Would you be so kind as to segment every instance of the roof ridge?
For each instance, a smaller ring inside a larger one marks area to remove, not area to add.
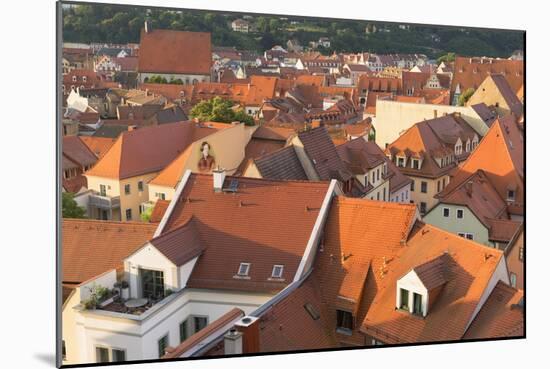
[[[125,222],[109,220],[104,220],[85,218],[62,218],[63,222],[78,223],[76,222],[87,223],[92,223],[109,225],[128,226],[132,225],[133,226],[139,225],[140,226],[144,225],[154,227],[158,226],[155,224],[145,222],[135,221],[127,221]]]

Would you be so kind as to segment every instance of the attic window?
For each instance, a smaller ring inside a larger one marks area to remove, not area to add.
[[[401,288],[400,291],[400,295],[399,308],[403,310],[409,310],[409,291],[406,289]]]
[[[412,168],[415,169],[419,169],[419,160],[417,159],[413,159],[412,162]]]
[[[315,309],[311,303],[306,303],[305,305],[304,303],[304,308],[311,317],[313,320],[317,320],[321,317],[320,316],[319,312]]]
[[[251,263],[240,263],[237,275],[240,276],[248,276]]]
[[[350,334],[352,333],[353,325],[353,316],[351,312],[342,310],[336,310],[337,314],[337,325],[336,325],[338,333]]]
[[[413,293],[413,314],[421,315],[422,313],[422,295],[421,295],[417,293]]]
[[[513,200],[511,201],[515,200],[515,191],[513,190],[508,190],[507,199],[509,200]]]
[[[272,274],[271,278],[278,278],[278,279],[282,278],[284,267],[283,265],[274,265],[273,267]]]

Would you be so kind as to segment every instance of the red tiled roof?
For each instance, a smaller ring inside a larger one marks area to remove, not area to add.
[[[82,141],[98,158],[102,158],[105,154],[116,141],[116,139],[99,137],[87,136],[79,136]]]
[[[210,75],[210,69],[212,61],[211,48],[211,37],[210,33],[202,32],[192,32],[154,29],[149,32],[145,32],[142,28],[140,40],[138,70],[141,74],[146,72],[153,73],[194,74],[203,75]]]
[[[123,132],[109,150],[86,175],[110,178],[122,179],[153,172],[157,172],[163,169],[192,143],[195,137],[195,122],[177,122],[158,126],[146,127],[127,132]]]
[[[211,175],[192,174],[185,186],[169,218],[163,233],[178,227],[193,216],[198,233],[205,247],[189,279],[188,287],[232,289],[270,292],[280,290],[293,280],[324,198],[329,187],[329,183],[260,180],[240,177],[227,177],[225,181],[226,185],[232,180],[238,180],[237,192],[214,192],[213,187],[213,180]],[[251,263],[249,279],[235,278],[240,264],[244,262]],[[284,265],[283,281],[270,280],[274,264]]]
[[[114,268],[123,268],[123,259],[138,249],[151,238],[156,228],[155,224],[132,222],[121,222],[101,221],[85,219],[66,219],[62,220],[62,281],[65,283],[78,284]]]
[[[499,281],[495,287],[482,308],[464,335],[464,339],[482,339],[506,337],[519,337],[525,335],[524,307],[522,307],[520,302],[524,297],[524,292],[511,287],[500,281]]]
[[[513,115],[502,118],[498,118],[493,124],[485,136],[474,151],[469,157],[460,167],[447,187],[442,191],[441,196],[444,196],[458,186],[463,183],[464,179],[481,168],[483,170],[491,183],[503,199],[508,198],[508,190],[515,190],[515,202],[518,206],[523,207],[524,199],[524,191],[523,180],[524,174],[523,137],[516,124]]]
[[[170,202],[171,201],[165,200],[157,200],[152,211],[149,222],[152,223],[160,223],[167,209]]]
[[[363,322],[361,330],[367,334],[386,343],[427,342],[461,339],[485,290],[503,255],[501,251],[481,245],[423,223],[417,222],[405,246],[389,257],[392,261],[388,263],[387,272],[384,277],[377,280],[377,293]],[[426,317],[422,318],[396,309],[396,296],[397,280],[413,268],[446,254],[448,261],[445,269],[447,282],[443,286],[435,301],[431,301]]]
[[[92,165],[96,163],[98,159],[97,157],[81,139],[79,136],[64,136],[63,139],[62,146],[63,156],[65,156],[73,162],[77,163],[81,168]]]
[[[165,256],[177,266],[181,266],[201,254],[204,250],[204,245],[201,240],[197,230],[197,227],[192,217],[181,225],[150,240],[150,243]]]

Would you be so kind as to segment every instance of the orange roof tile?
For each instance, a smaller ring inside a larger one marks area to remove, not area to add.
[[[211,37],[210,33],[202,32],[192,32],[154,29],[149,32],[145,32],[142,28],[140,40],[138,70],[141,74],[146,72],[153,73],[194,74],[203,75],[210,75],[210,68],[212,63],[211,46]]]
[[[525,328],[524,307],[521,306],[524,295],[523,291],[512,288],[501,281],[499,281],[472,323],[464,335],[464,339],[481,339],[507,337],[520,337],[525,335]]]
[[[194,217],[198,232],[205,249],[194,268],[188,283],[189,287],[233,289],[259,291],[278,291],[292,281],[299,265],[312,229],[329,186],[329,182],[274,181],[239,177],[226,177],[226,186],[233,180],[238,180],[237,192],[214,192],[212,175],[192,174],[178,199],[162,233],[170,231],[187,221],[190,216]],[[241,262],[251,263],[249,279],[234,278]],[[283,281],[270,280],[274,264],[284,265]]]
[[[97,157],[101,159],[110,148],[116,141],[116,139],[99,137],[89,136],[80,136],[80,138],[84,143]]]
[[[118,222],[83,219],[66,219],[62,220],[62,281],[65,283],[78,284],[114,268],[123,268],[123,259],[138,249],[152,237],[156,228],[155,224],[132,222]]]

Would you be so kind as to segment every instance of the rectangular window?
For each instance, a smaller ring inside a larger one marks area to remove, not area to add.
[[[399,167],[403,167],[405,166],[404,162],[404,158],[400,158],[402,157],[398,158],[398,160],[397,164]]]
[[[248,276],[249,271],[250,267],[250,263],[240,263],[238,271],[238,273],[236,273],[240,276]]]
[[[508,190],[508,200],[514,200],[515,198],[515,191],[511,190]]]
[[[353,317],[351,312],[341,310],[337,310],[337,329],[340,329],[346,331],[351,331],[353,328]]]
[[[473,240],[474,239],[473,234],[469,233],[466,233],[466,238],[470,240]]]
[[[463,219],[464,212],[463,209],[457,209],[457,210],[456,214],[458,219]]]
[[[129,195],[130,193],[130,184],[126,184],[124,187],[124,189],[125,195]]]
[[[415,293],[413,293],[413,314],[422,314],[422,295]]]
[[[132,209],[126,209],[125,213],[126,217],[127,222],[128,221],[132,220]]]
[[[371,183],[373,183],[374,185],[375,181],[375,173],[373,170],[372,175],[372,179]]]
[[[412,180],[410,187],[411,192],[414,192],[415,188],[414,190],[415,186],[415,182],[416,181]]]
[[[386,201],[386,189],[384,186],[383,191],[383,201]]]
[[[420,160],[414,159],[412,161],[412,168],[415,169],[419,169],[419,161]]]
[[[64,340],[62,340],[62,360],[65,361],[66,359],[66,344]]]
[[[125,350],[117,349],[112,349],[112,361],[115,362],[124,362],[126,359]]]
[[[380,180],[380,169],[377,169],[377,180]]]
[[[405,310],[409,310],[409,291],[401,288],[400,291],[400,301],[399,308]]]
[[[449,217],[450,211],[450,209],[448,208],[443,208],[443,216],[445,217]]]
[[[379,202],[380,199],[380,194],[381,193],[377,192],[376,197]]]
[[[102,196],[106,196],[106,186],[101,184],[100,185],[100,195]]]
[[[159,358],[160,358],[165,355],[165,351],[168,346],[168,338],[169,340],[168,334],[158,340],[158,352]]]
[[[427,193],[427,184],[428,186],[427,182],[423,181],[421,181],[421,192],[423,193]]]
[[[139,192],[143,192],[143,181],[139,181],[138,184],[138,190]]]
[[[272,278],[282,278],[283,271],[284,267],[283,265],[274,265],[273,267],[272,274]]]
[[[104,363],[109,362],[109,352],[107,348],[103,347],[96,347],[96,362],[99,363]]]
[[[186,319],[185,321],[181,322],[179,326],[180,342],[180,343],[184,341],[188,338],[187,321]]]
[[[207,326],[207,318],[205,317],[194,317],[194,333],[196,333],[203,329]]]
[[[142,294],[144,298],[148,298],[159,299],[164,297],[164,283],[163,272],[154,270],[141,269]]]
[[[437,181],[437,192],[439,193],[440,192],[440,188],[441,184],[440,181]]]

